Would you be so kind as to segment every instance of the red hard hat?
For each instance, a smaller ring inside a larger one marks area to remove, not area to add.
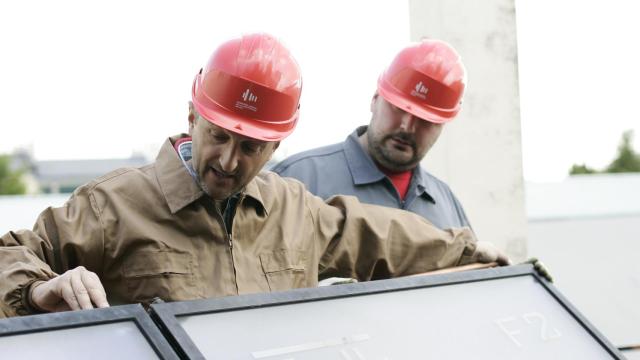
[[[397,107],[425,120],[436,123],[444,123],[452,120],[460,110],[466,82],[466,71],[457,52],[447,43],[437,40],[424,40],[405,48],[398,53],[389,67],[383,72],[378,81],[378,92],[383,98]]]
[[[295,128],[298,118],[299,100],[301,92],[301,76],[299,66],[286,48],[272,36],[265,34],[252,34],[231,40],[223,44],[212,54],[204,68],[196,75],[192,90],[192,100],[196,110],[203,117],[214,124],[239,134],[252,138],[267,141],[278,141],[289,135]]]

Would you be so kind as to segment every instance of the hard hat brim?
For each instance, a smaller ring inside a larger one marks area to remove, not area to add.
[[[248,118],[239,116],[219,106],[214,105],[202,106],[194,97],[193,101],[196,111],[204,118],[213,124],[233,132],[253,139],[272,142],[282,140],[292,133],[298,118],[298,110],[293,117],[295,119],[289,123],[280,130],[275,130],[273,126]]]
[[[456,116],[459,110],[451,111],[444,111],[429,107],[414,101],[408,100],[406,95],[396,90],[392,85],[387,83],[381,75],[378,81],[378,93],[387,101],[397,107],[423,120],[438,124],[446,123],[452,121]]]

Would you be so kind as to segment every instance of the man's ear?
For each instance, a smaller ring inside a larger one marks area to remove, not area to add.
[[[275,141],[273,147],[272,152],[269,158],[271,158],[279,146],[280,142],[281,141]]]
[[[373,114],[374,110],[376,101],[379,95],[377,91],[376,91],[372,97],[370,106],[370,110]]]
[[[192,136],[192,133],[196,123],[196,115],[193,104],[190,100],[189,102],[189,106],[188,121],[189,125],[188,130],[189,135]]]

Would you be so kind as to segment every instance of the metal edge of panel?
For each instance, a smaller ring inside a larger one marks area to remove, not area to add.
[[[33,333],[53,331],[131,321],[135,324],[156,354],[162,359],[178,359],[171,347],[140,304],[125,305],[87,310],[71,311],[52,313],[47,313],[0,319],[0,337],[21,335]]]
[[[172,310],[171,307],[159,306],[163,304],[152,304],[149,310],[151,318],[155,323],[160,331],[165,337],[173,349],[180,359],[188,360],[193,359],[206,359],[200,351],[192,340],[188,335],[185,330],[179,323],[175,314]]]
[[[340,285],[334,285],[326,287],[297,289],[280,292],[251,294],[208,299],[152,304],[150,308],[151,317],[157,324],[182,359],[206,359],[178,321],[178,317],[211,313],[252,309],[273,306],[289,305],[299,303],[327,300],[424,288],[530,275],[534,272],[531,264],[507,267],[487,269],[463,272],[424,276],[399,278]]]
[[[540,283],[543,287],[589,334],[607,351],[615,358],[624,360],[625,359],[620,350],[605,337],[572,303],[551,283],[541,277],[534,270],[532,274]]]
[[[170,360],[179,359],[179,358],[173,347],[158,327],[151,317],[139,303],[135,310],[136,324],[142,333],[159,357],[164,360]]]
[[[617,359],[624,359],[619,350],[600,333],[551,283],[539,276],[530,264],[523,264],[506,267],[501,267],[463,272],[372,281],[352,284],[336,285],[326,287],[297,289],[280,292],[252,294],[219,298],[205,299],[168,303],[152,304],[150,310],[153,318],[167,333],[165,333],[182,357],[188,359],[205,359],[178,321],[178,317],[249,309],[335,299],[366,295],[458,284],[523,276],[533,276],[554,299],[611,355]]]

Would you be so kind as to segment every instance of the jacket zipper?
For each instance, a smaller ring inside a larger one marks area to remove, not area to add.
[[[233,257],[233,243],[231,234],[229,234],[225,221],[224,217],[217,202],[214,201],[215,207],[218,217],[218,219],[222,225],[227,239],[231,256],[231,262],[233,271],[235,287],[236,287],[236,294],[239,294],[237,279],[237,274]],[[229,199],[227,199],[227,208],[229,204]]]

